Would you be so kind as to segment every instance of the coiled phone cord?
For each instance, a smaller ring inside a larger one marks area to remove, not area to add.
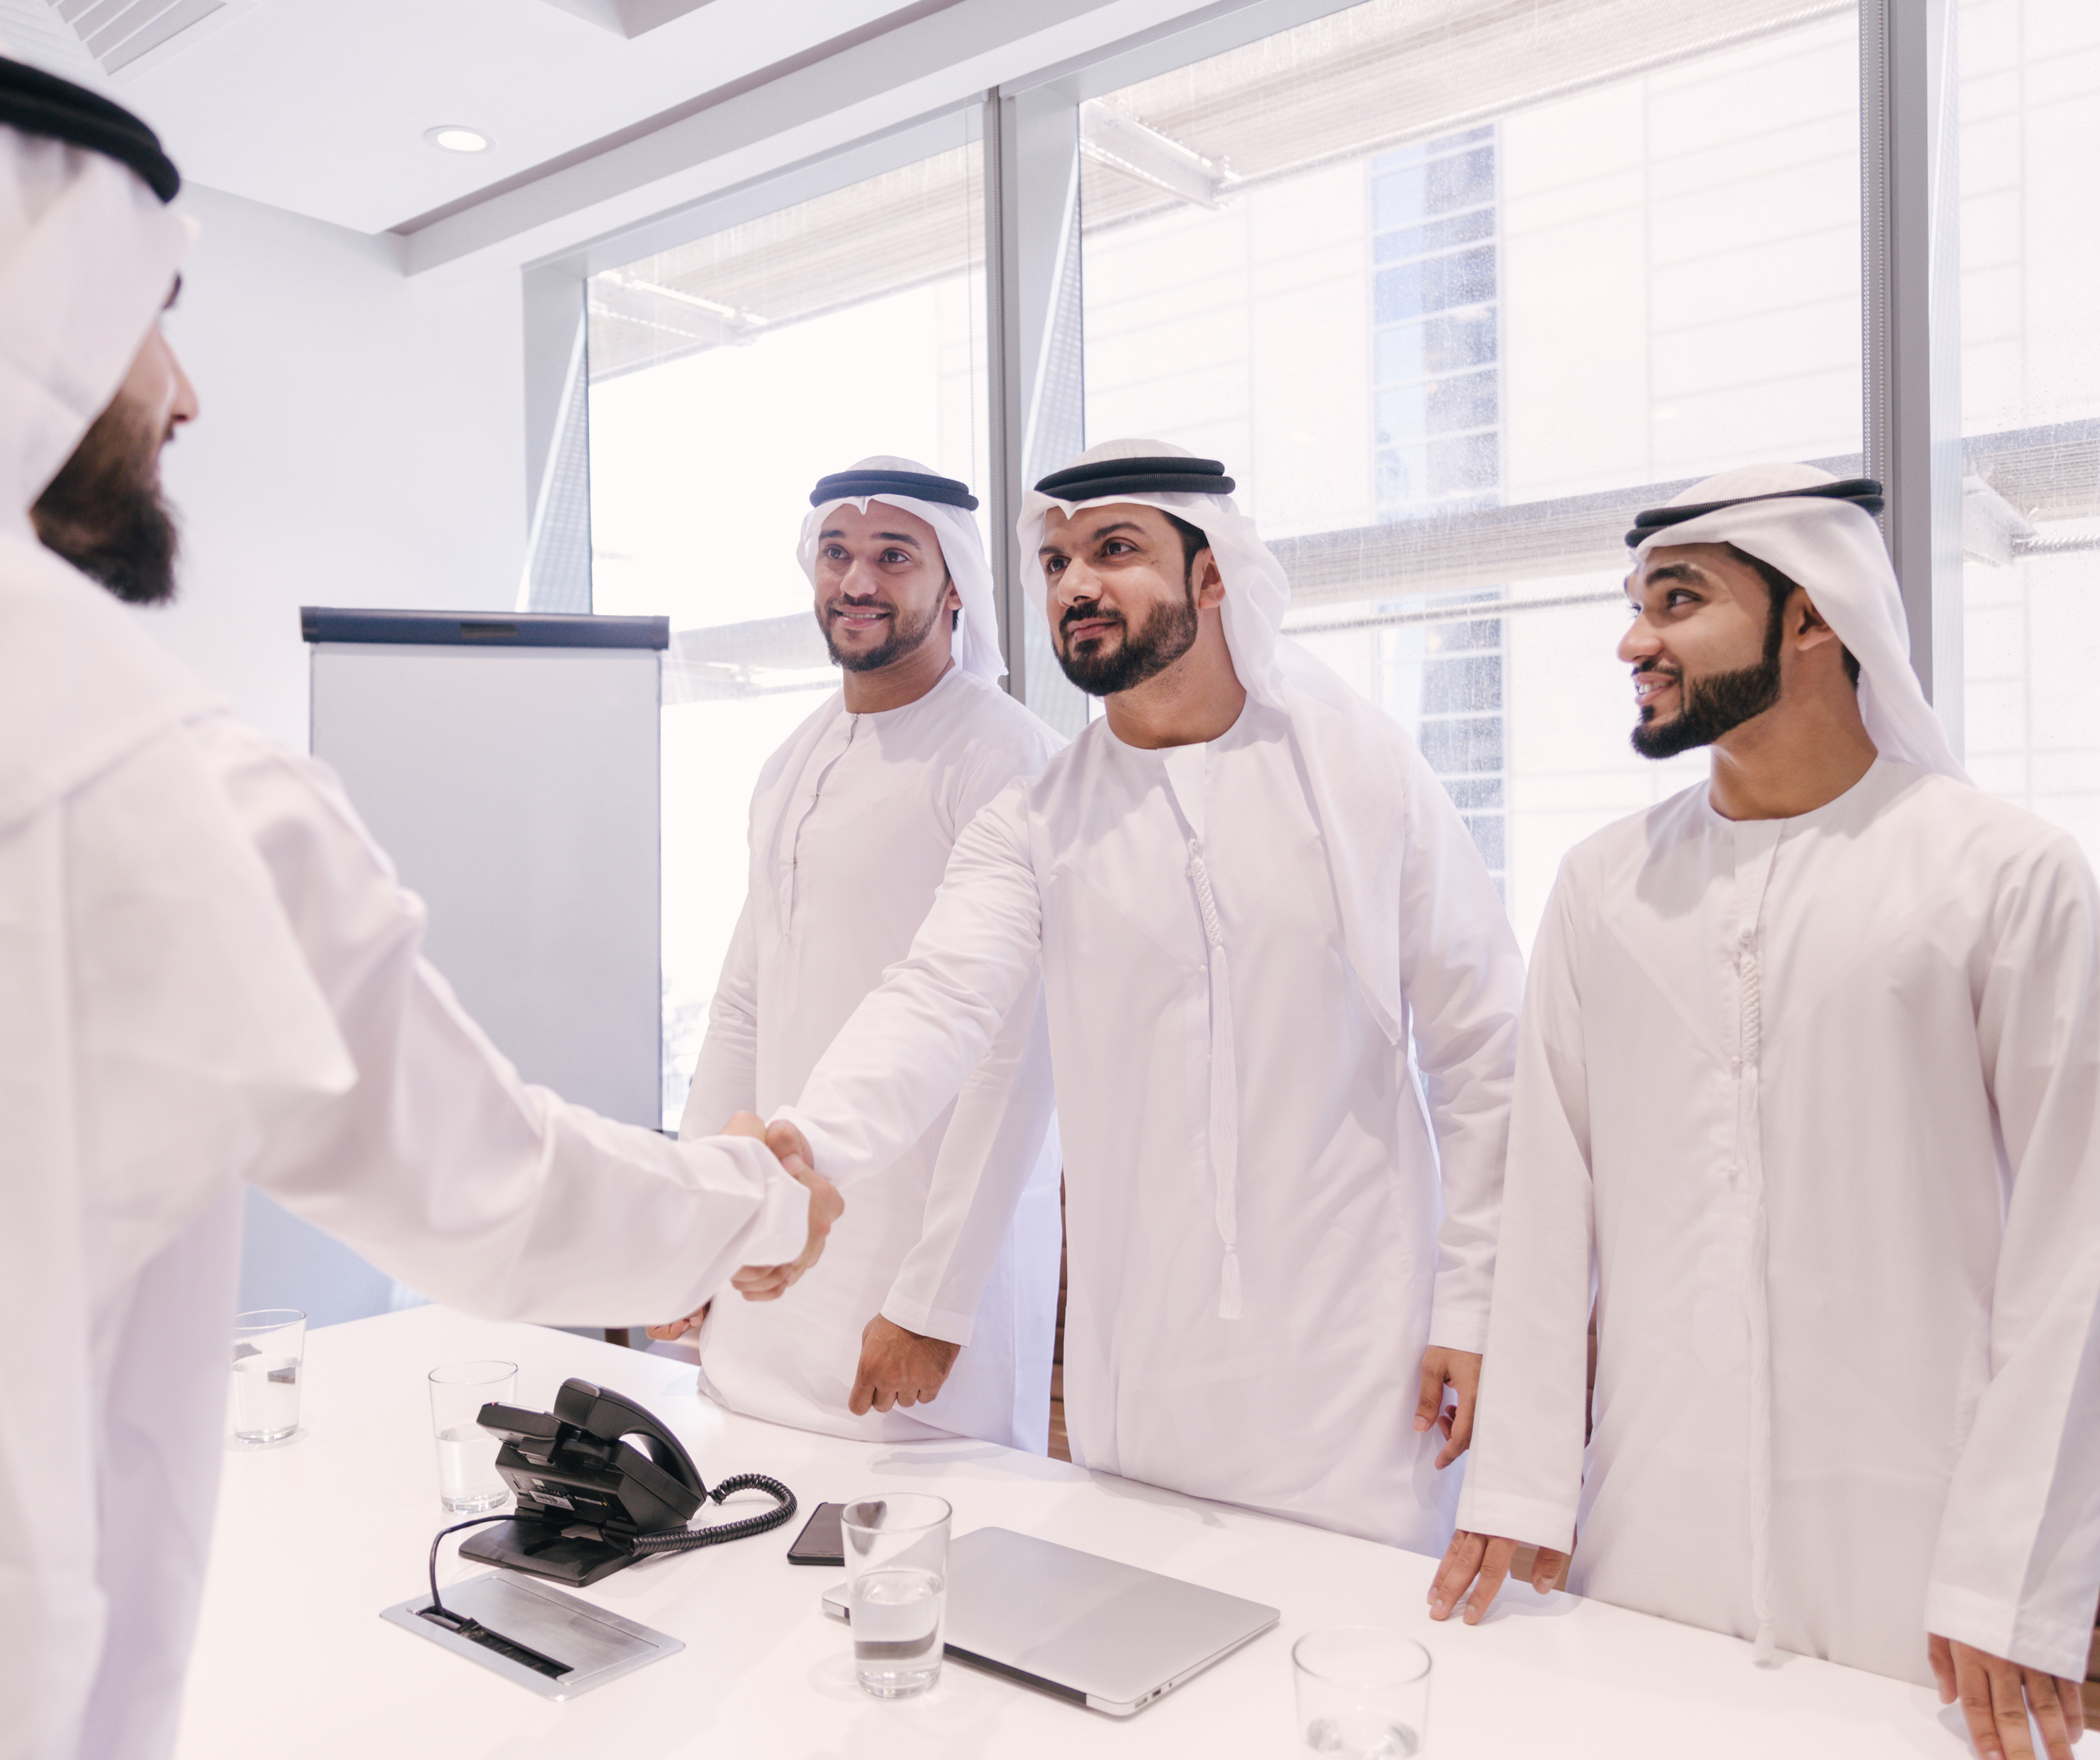
[[[797,1505],[794,1494],[779,1481],[762,1474],[745,1472],[721,1481],[706,1496],[717,1505],[734,1493],[746,1489],[760,1489],[777,1499],[777,1508],[732,1522],[692,1529],[676,1529],[636,1536],[631,1542],[632,1550],[640,1556],[678,1551],[753,1537],[783,1525],[796,1514]]]

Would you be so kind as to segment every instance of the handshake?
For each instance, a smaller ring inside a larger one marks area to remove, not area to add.
[[[731,1286],[749,1301],[775,1300],[802,1277],[820,1257],[830,1230],[844,1210],[844,1200],[833,1186],[814,1170],[808,1143],[798,1129],[783,1120],[768,1126],[753,1113],[736,1114],[719,1133],[762,1140],[786,1171],[810,1192],[808,1234],[803,1252],[788,1264],[741,1267],[731,1278]],[[878,1313],[864,1327],[861,1357],[849,1405],[855,1415],[931,1401],[937,1396],[960,1350],[955,1344],[909,1332]],[[698,1331],[708,1310],[705,1305],[691,1314],[646,1330],[651,1339],[672,1340]]]

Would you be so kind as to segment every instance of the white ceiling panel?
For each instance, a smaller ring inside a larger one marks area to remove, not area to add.
[[[46,0],[0,0],[0,46],[100,90],[141,113],[160,134],[187,178],[368,234],[386,231],[633,128],[714,90],[907,9],[898,0],[616,0],[567,6],[544,0],[267,0],[232,6],[110,77]],[[487,152],[461,156],[430,146],[424,132],[439,124],[465,125],[492,140]]]

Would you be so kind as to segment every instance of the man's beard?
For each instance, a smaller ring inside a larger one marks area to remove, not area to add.
[[[1634,749],[1643,757],[1659,760],[1709,744],[1776,705],[1781,693],[1780,652],[1784,636],[1784,607],[1776,604],[1770,617],[1763,657],[1752,666],[1692,680],[1678,674],[1681,704],[1679,715],[1667,722],[1639,721],[1630,736]]]
[[[1165,603],[1154,609],[1140,627],[1132,631],[1124,615],[1094,605],[1070,607],[1061,620],[1061,630],[1075,621],[1109,618],[1123,627],[1123,640],[1111,651],[1082,656],[1073,652],[1068,640],[1057,653],[1061,666],[1070,681],[1090,696],[1109,697],[1128,689],[1158,675],[1189,651],[1199,635],[1200,619],[1191,586],[1182,601]]]
[[[834,601],[819,623],[831,660],[843,669],[859,672],[877,671],[920,648],[932,633],[937,618],[947,613],[945,605],[938,599],[917,624],[907,623],[902,610],[893,611],[889,637],[874,648],[863,651],[844,651],[832,640],[832,613],[846,609],[872,609],[875,601]]]
[[[179,535],[174,514],[163,499],[158,476],[158,458],[164,436],[154,436],[121,399],[104,410],[31,509],[32,521],[43,544],[126,601],[140,605],[165,602],[175,593]]]

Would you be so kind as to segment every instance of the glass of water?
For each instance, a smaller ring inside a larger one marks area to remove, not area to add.
[[[500,1507],[511,1494],[495,1465],[501,1440],[477,1422],[484,1404],[514,1404],[518,1365],[505,1360],[479,1360],[440,1366],[428,1373],[433,1429],[436,1444],[441,1505],[448,1513],[479,1514]]]
[[[1300,1752],[1355,1760],[1404,1760],[1424,1752],[1432,1658],[1421,1644],[1388,1629],[1360,1626],[1330,1628],[1305,1634],[1292,1648]]]
[[[908,1493],[861,1498],[845,1504],[841,1521],[849,1578],[851,1627],[858,1683],[865,1692],[880,1698],[902,1698],[924,1692],[938,1681],[941,1670],[951,1506],[938,1496]]]
[[[236,1315],[232,1351],[235,1437],[242,1442],[258,1445],[277,1441],[292,1435],[298,1425],[306,1315],[299,1310],[282,1309],[250,1311]]]

